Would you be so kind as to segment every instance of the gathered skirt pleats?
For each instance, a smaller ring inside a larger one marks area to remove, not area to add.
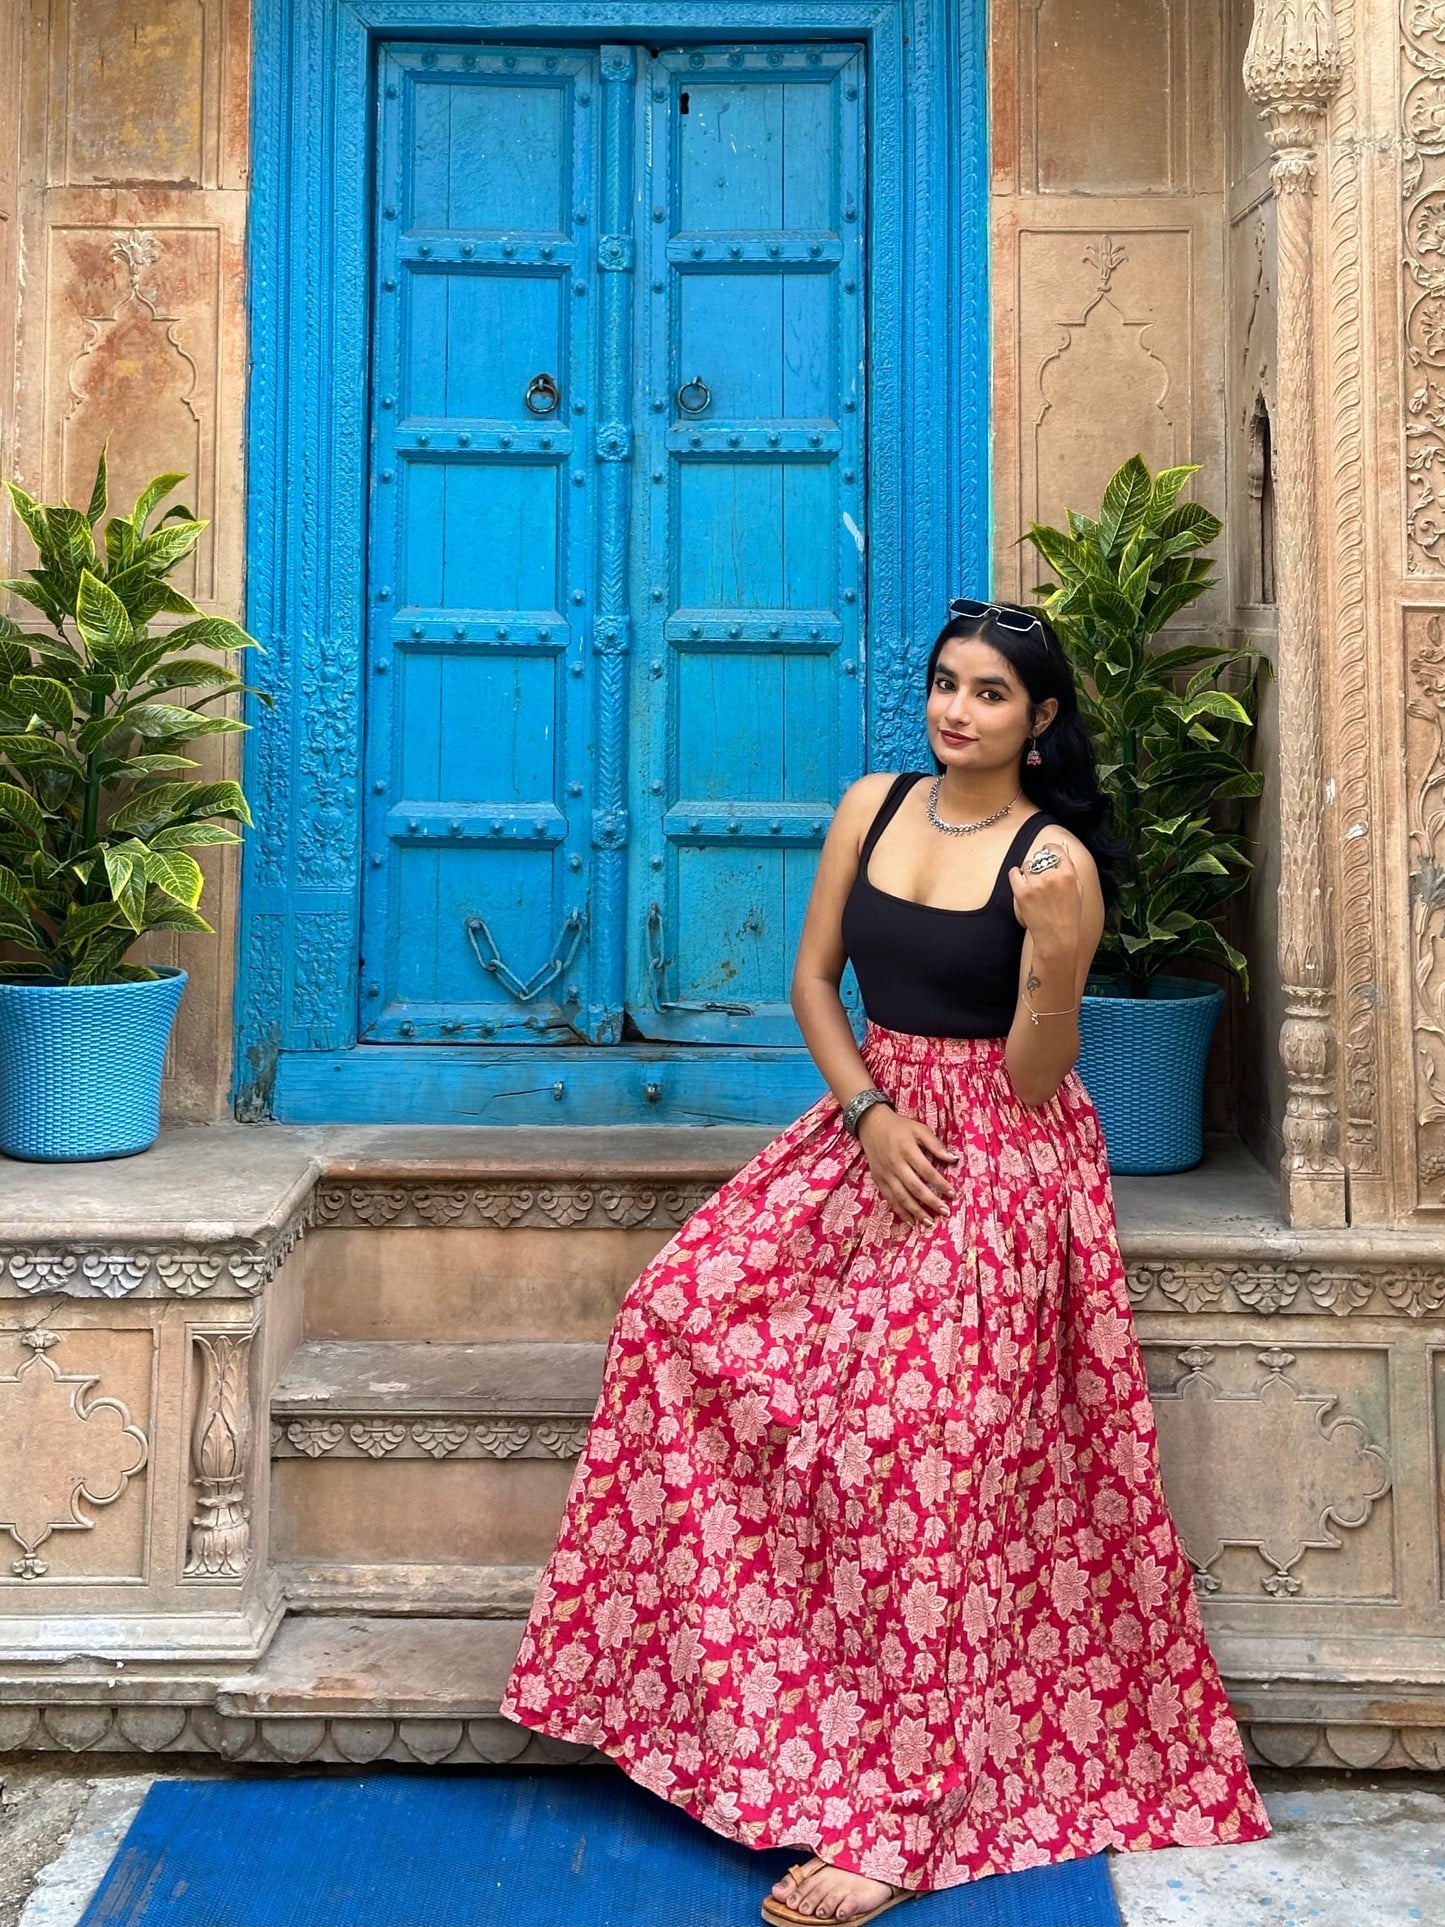
[[[927,1038],[870,1025],[861,1049],[872,1080],[959,1154],[948,1213],[916,1227],[893,1213],[827,1095],[773,1140],[685,1223],[628,1290],[611,1336],[599,1403],[501,1710],[530,1729],[600,1747],[637,1781],[726,1835],[754,1846],[804,1845],[844,1869],[924,1889],[1100,1851],[1248,1841],[1271,1831],[1208,1647],[1187,1560],[1163,1498],[1152,1409],[1130,1310],[1098,1117],[1074,1071],[1045,1105],[1020,1103],[1004,1066],[1004,1040]]]

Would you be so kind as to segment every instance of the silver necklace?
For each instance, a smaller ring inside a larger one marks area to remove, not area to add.
[[[975,822],[955,824],[943,821],[937,813],[937,802],[943,778],[941,773],[931,785],[927,798],[927,814],[934,828],[946,834],[955,835],[970,834],[990,825],[1007,815],[1022,793],[1021,788],[1009,802],[991,814]]]

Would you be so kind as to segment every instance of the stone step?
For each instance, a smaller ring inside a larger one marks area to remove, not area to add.
[[[500,1717],[497,1710],[521,1632],[516,1622],[413,1618],[287,1617],[264,1659],[249,1673],[230,1678],[219,1690],[211,1717],[221,1752],[236,1757],[364,1763],[380,1759],[438,1764],[585,1762],[599,1757],[589,1749],[543,1738]]]
[[[624,1290],[686,1218],[769,1139],[770,1132],[753,1128],[475,1128],[353,1131],[333,1146],[316,1190],[306,1253],[304,1330],[313,1339],[472,1341],[605,1342]]]
[[[601,1344],[564,1342],[480,1342],[445,1344],[425,1341],[325,1339],[305,1341],[297,1347],[272,1393],[272,1418],[285,1425],[304,1420],[392,1419],[405,1424],[422,1418],[513,1421],[528,1429],[549,1418],[573,1425],[590,1417],[598,1395],[605,1347]],[[353,1447],[375,1457],[386,1456],[386,1447],[358,1446]],[[450,1454],[430,1443],[422,1449],[437,1459]],[[557,1456],[555,1447],[544,1445],[543,1451]]]
[[[333,1718],[471,1718],[495,1714],[520,1639],[520,1625],[511,1621],[341,1616],[287,1616],[263,1659],[250,1672],[230,1678],[217,1694],[216,1711],[229,1716]]]
[[[440,1345],[414,1342],[322,1340],[301,1343],[276,1386],[271,1404],[272,1542],[276,1558],[294,1569],[353,1569],[339,1584],[367,1597],[367,1568],[386,1599],[406,1596],[405,1575],[386,1582],[384,1569],[537,1567],[548,1555],[599,1388],[604,1352],[602,1345],[522,1343]],[[464,1593],[467,1580],[460,1574],[446,1595]]]

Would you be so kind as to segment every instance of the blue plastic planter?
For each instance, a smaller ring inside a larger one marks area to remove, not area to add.
[[[156,980],[105,985],[56,985],[0,981],[0,1152],[27,1161],[84,1161],[131,1155],[148,1149],[158,1134],[162,1065],[187,972],[160,966]]]
[[[1112,1172],[1123,1175],[1168,1173],[1192,1168],[1203,1156],[1203,1081],[1211,1040],[1225,996],[1223,988],[1185,977],[1162,975],[1151,980],[1148,997],[1134,997],[1122,986],[1094,980],[1083,998],[1079,1018],[1081,1049],[1076,1068],[1098,1112]]]

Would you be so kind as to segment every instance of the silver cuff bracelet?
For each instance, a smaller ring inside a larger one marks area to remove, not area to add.
[[[870,1087],[857,1093],[842,1110],[841,1121],[844,1128],[850,1135],[857,1136],[859,1122],[863,1114],[874,1105],[881,1102],[892,1108],[891,1100],[886,1093],[875,1087]]]

